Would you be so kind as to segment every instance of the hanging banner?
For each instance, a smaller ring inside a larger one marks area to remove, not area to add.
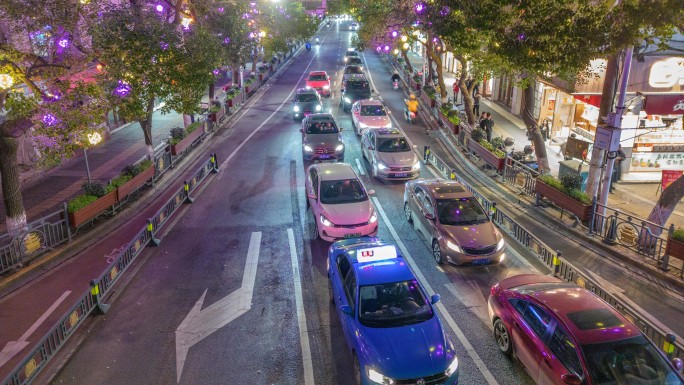
[[[667,187],[678,179],[683,175],[684,171],[680,170],[662,170],[662,190],[666,189]]]

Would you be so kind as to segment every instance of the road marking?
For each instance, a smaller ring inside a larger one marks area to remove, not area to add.
[[[206,289],[175,332],[176,340],[176,360],[177,382],[180,382],[183,368],[190,348],[194,345],[237,318],[251,309],[252,300],[261,241],[262,232],[252,232],[250,240],[241,287],[203,310],[202,306],[208,289]]]
[[[487,301],[479,288],[478,284],[473,280],[464,280],[456,279],[451,282],[444,285],[455,297],[460,299],[464,306],[474,313],[483,323],[493,330],[493,328],[488,316],[488,309]]]
[[[29,344],[28,339],[35,331],[56,309],[71,293],[71,291],[65,291],[26,331],[17,341],[8,341],[0,353],[0,366],[2,366]]]
[[[275,111],[272,112],[246,139],[241,142],[235,150],[220,164],[219,169],[220,169],[219,174],[217,177],[218,179],[222,179],[224,173],[225,167],[228,163],[256,133],[260,131],[273,117],[273,116],[279,112],[285,104],[290,102],[292,96],[297,89],[302,80],[307,73],[309,68],[313,62],[315,55],[313,55],[310,60],[308,64],[302,73],[295,86],[292,90]],[[245,114],[247,110],[252,109],[250,107],[249,109],[245,109]]]
[[[292,228],[288,228],[287,231],[290,249],[292,267],[295,292],[296,305],[296,309],[300,339],[300,344],[302,355],[304,374],[304,385],[314,385],[313,366],[305,310],[304,308],[300,274],[298,264],[298,259],[295,242],[294,234]]]
[[[484,362],[475,350],[449,313],[443,303],[437,302],[436,306],[442,317],[451,328],[487,382],[489,385],[498,385],[498,383],[489,370]],[[417,278],[428,292],[435,293],[418,267],[385,213],[379,201],[376,197],[372,197],[374,203],[383,220],[396,242]]]
[[[359,171],[362,176],[365,175],[365,171],[363,166],[358,158],[355,158],[356,163],[359,169]]]

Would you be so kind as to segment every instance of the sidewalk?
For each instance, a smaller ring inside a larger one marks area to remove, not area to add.
[[[614,193],[609,195],[608,206],[645,220],[648,216],[660,195],[658,184],[627,183],[622,182],[615,185]],[[499,136],[505,138],[510,137],[515,139],[514,149],[518,151],[522,150],[524,146],[531,143],[526,135],[526,129],[522,120],[505,109],[496,102],[485,98],[481,99],[480,112],[491,112],[495,123],[493,130],[493,137]],[[547,141],[546,150],[552,175],[558,175],[560,162],[564,160],[558,145],[551,145],[551,141]],[[666,224],[673,224],[677,227],[684,227],[684,200],[678,204]],[[455,74],[444,70],[444,79],[448,92],[448,97],[453,97],[451,91],[455,79]],[[413,51],[409,51],[409,59],[414,68],[422,66],[422,58]]]

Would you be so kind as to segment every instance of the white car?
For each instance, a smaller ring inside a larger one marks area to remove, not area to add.
[[[374,194],[374,190],[366,190],[356,173],[348,163],[322,163],[308,166],[305,186],[307,197],[307,204],[311,207],[315,221],[315,236],[329,242],[346,238],[357,238],[363,236],[375,236],[378,231],[378,215],[368,196]]]
[[[378,100],[364,99],[354,103],[351,110],[352,112],[352,124],[358,135],[361,135],[366,128],[391,128],[392,126],[391,120],[388,112],[382,102]]]
[[[373,176],[380,179],[391,180],[407,180],[417,178],[420,174],[420,159],[413,150],[408,141],[398,129],[372,128],[364,131],[361,141],[362,156],[367,159],[371,167]]]

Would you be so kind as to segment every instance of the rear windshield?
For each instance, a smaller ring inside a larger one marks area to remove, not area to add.
[[[353,65],[345,67],[344,72],[346,74],[362,74],[363,72],[361,68],[360,67],[355,65]]]
[[[351,64],[356,64],[361,65],[363,64],[362,60],[358,57],[351,57],[348,59],[348,63]]]
[[[361,115],[364,116],[387,116],[384,106],[378,105],[368,105],[366,106],[362,106],[361,109]]]
[[[348,81],[346,85],[347,88],[353,90],[357,90],[362,91],[369,90],[369,83],[366,81]]]
[[[309,80],[314,81],[323,81],[327,80],[327,79],[326,75],[322,75],[323,74],[319,75],[311,75],[309,76]]]
[[[295,101],[298,102],[314,102],[318,101],[318,99],[317,95],[311,94],[300,94],[296,96]]]
[[[308,125],[306,131],[307,134],[322,134],[339,133],[338,127],[332,122],[320,122],[318,123],[313,123]]]

